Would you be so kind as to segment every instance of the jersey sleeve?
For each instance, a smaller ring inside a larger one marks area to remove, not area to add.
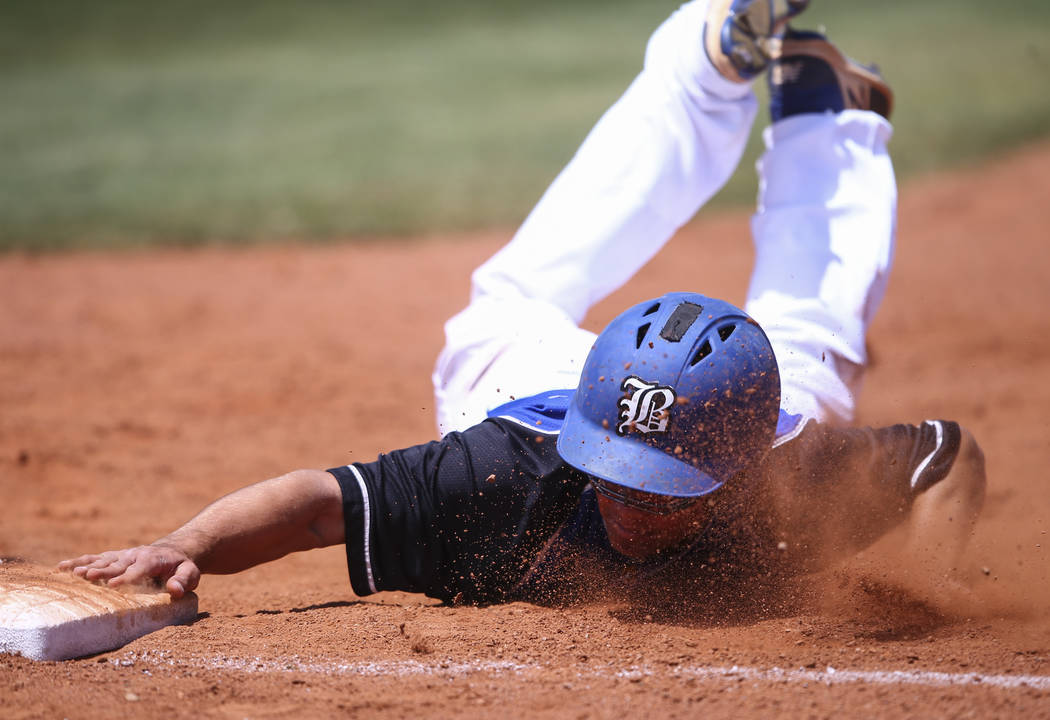
[[[763,501],[772,534],[766,544],[791,549],[782,557],[796,563],[834,559],[864,548],[906,518],[915,497],[944,479],[952,467],[960,448],[961,432],[957,423],[944,420],[930,420],[917,425],[901,424],[878,428],[841,428],[810,421],[795,438],[775,448],[764,463]]]
[[[358,596],[385,590],[419,592],[447,601],[478,603],[500,601],[518,583],[541,548],[572,512],[587,481],[586,477],[564,464],[558,456],[552,437],[508,421],[493,418],[461,433],[453,432],[436,441],[382,455],[375,461],[330,470],[342,487],[348,568],[353,589]]]
[[[797,446],[801,471],[808,476],[848,473],[865,477],[874,485],[891,492],[901,501],[910,501],[911,497],[926,490],[944,478],[951,468],[960,448],[961,432],[958,423],[944,420],[928,420],[919,425],[900,424],[878,428],[840,428],[811,422],[804,431]]]

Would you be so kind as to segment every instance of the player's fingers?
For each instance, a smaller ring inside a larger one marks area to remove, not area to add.
[[[109,585],[134,584],[143,583],[147,580],[155,578],[161,582],[166,581],[173,569],[175,563],[150,548],[144,548],[143,552],[137,554],[121,567],[121,572],[109,576]]]
[[[136,554],[132,551],[122,553],[115,553],[107,558],[108,553],[104,554],[102,558],[88,565],[83,575],[88,580],[92,581],[112,578],[122,574],[135,562]]]
[[[195,563],[187,559],[177,567],[171,578],[169,578],[166,584],[166,588],[173,599],[177,599],[182,597],[185,593],[193,591],[198,585],[200,577],[200,572]]]
[[[116,551],[108,551],[97,555],[85,556],[86,562],[76,565],[72,571],[75,575],[89,579],[97,579],[90,576],[92,570],[107,568],[120,559],[121,553]]]
[[[99,559],[100,556],[96,554],[86,554],[79,557],[60,561],[57,566],[59,570],[70,571],[77,567],[87,566],[86,565]]]

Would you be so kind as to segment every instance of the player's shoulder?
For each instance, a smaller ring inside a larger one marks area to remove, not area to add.
[[[801,414],[791,414],[780,408],[773,445],[774,448],[784,444],[798,437],[806,427],[811,419]]]
[[[567,467],[557,451],[556,443],[573,390],[545,392],[537,395],[513,400],[490,411],[485,420],[465,430],[451,432],[442,438],[440,452],[460,451],[476,464],[506,467],[513,466],[529,475],[548,477],[567,471]]]
[[[527,397],[512,400],[489,411],[488,416],[526,429],[531,432],[536,432],[546,435],[558,435],[563,425],[568,407],[576,390],[566,389],[548,391]]]

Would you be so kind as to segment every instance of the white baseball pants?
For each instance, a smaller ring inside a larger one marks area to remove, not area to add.
[[[726,181],[739,163],[758,105],[749,85],[729,82],[717,73],[704,54],[702,36],[708,0],[696,0],[681,7],[650,37],[642,72],[601,119],[508,244],[473,273],[470,305],[445,324],[446,342],[433,373],[439,433],[470,427],[501,403],[547,390],[575,387],[595,334],[578,327],[590,307],[631,278]],[[897,188],[886,146],[892,131],[888,122],[872,112],[846,112],[792,116],[765,130],[757,210],[751,222],[757,256],[745,307],[769,335],[781,369],[783,409],[825,421],[850,422],[866,357],[864,336],[882,297],[893,258]]]

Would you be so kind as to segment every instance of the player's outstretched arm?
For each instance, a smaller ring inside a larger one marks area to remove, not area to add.
[[[179,529],[147,546],[87,555],[61,562],[58,567],[93,581],[104,581],[113,586],[143,583],[152,580],[162,585],[175,599],[195,589],[202,573],[234,573],[296,552],[345,542],[341,492],[335,478],[325,471],[301,470],[243,488],[217,500]]]

